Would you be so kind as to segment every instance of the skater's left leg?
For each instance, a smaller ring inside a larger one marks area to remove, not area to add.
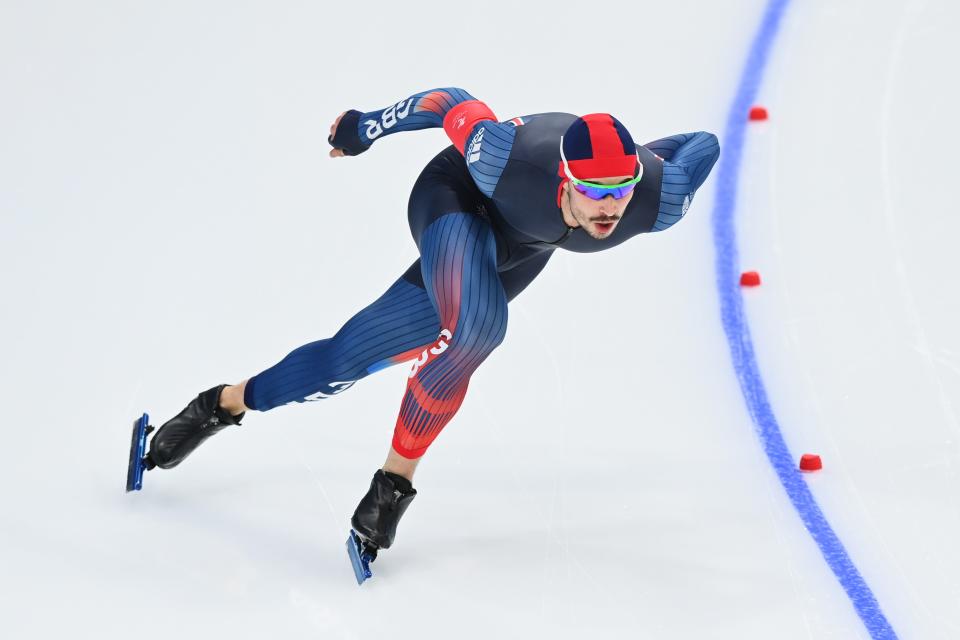
[[[410,460],[420,458],[440,432],[457,412],[465,396],[471,375],[504,339],[507,325],[507,298],[497,270],[497,249],[495,236],[488,220],[471,213],[455,212],[441,216],[429,225],[420,239],[421,265],[425,287],[440,320],[440,337],[414,361],[394,431],[393,450]]]
[[[534,251],[522,262],[516,266],[504,271],[499,272],[498,276],[503,287],[508,303],[518,296],[542,271],[552,255],[553,249]],[[382,469],[412,481],[415,470],[423,456],[410,458],[400,454],[392,445]],[[423,284],[422,278],[417,284]]]
[[[406,458],[394,449],[391,443],[386,460],[381,468],[385,471],[390,472],[403,477],[411,481],[422,456],[415,458]]]
[[[391,546],[399,520],[416,493],[411,482],[414,469],[428,447],[457,412],[465,396],[470,376],[504,339],[507,321],[507,297],[497,272],[495,238],[488,221],[472,213],[454,212],[440,216],[428,226],[420,240],[423,281],[440,319],[440,337],[419,355],[413,366],[395,428],[391,452],[383,469],[376,472],[367,493],[358,506],[350,522],[366,548],[373,551]]]

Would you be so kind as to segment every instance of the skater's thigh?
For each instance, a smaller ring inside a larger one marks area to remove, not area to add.
[[[499,278],[506,295],[508,301],[512,301],[542,272],[552,255],[552,251],[544,251],[534,255],[520,264],[499,272]],[[421,260],[417,260],[402,276],[408,283],[425,290],[425,285],[423,277]]]
[[[421,271],[426,291],[433,302],[441,321],[441,326],[455,335],[454,342],[478,340],[493,349],[502,340],[507,320],[507,298],[497,270],[497,244],[491,225],[485,218],[470,213],[456,212],[439,217],[424,232],[421,242]]]
[[[248,380],[245,392],[245,403],[249,408],[264,411],[284,404],[317,400],[339,394],[367,375],[392,365],[410,360],[418,356],[426,346],[434,342],[440,331],[440,322],[433,303],[423,288],[415,286],[401,277],[383,294],[348,320],[333,337],[315,341],[297,348],[275,365]]]
[[[424,346],[435,341],[440,329],[440,319],[424,287],[411,283],[405,273],[391,285],[386,292],[347,321],[332,339],[341,350],[349,350],[357,360],[363,363],[364,373],[370,373],[390,365],[406,361],[418,355]],[[419,260],[410,269],[419,267]]]

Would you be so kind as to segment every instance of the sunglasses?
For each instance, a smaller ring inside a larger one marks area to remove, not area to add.
[[[574,188],[580,193],[594,200],[601,200],[610,194],[616,199],[620,199],[631,193],[642,178],[642,165],[637,154],[639,174],[630,180],[621,183],[610,185],[605,185],[581,180],[574,177],[571,172],[563,151],[563,136],[561,136],[560,147],[560,153],[566,177],[570,180]]]

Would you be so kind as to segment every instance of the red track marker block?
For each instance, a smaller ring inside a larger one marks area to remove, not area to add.
[[[810,472],[822,469],[822,461],[819,455],[813,454],[803,454],[801,458],[799,466],[800,470]]]
[[[753,287],[761,285],[761,279],[759,273],[755,271],[742,272],[740,279],[740,285],[744,287]]]
[[[768,119],[768,112],[766,108],[761,106],[752,106],[749,112],[749,121],[764,121]]]

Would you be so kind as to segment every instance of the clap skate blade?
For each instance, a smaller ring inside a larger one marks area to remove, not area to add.
[[[369,566],[376,558],[377,554],[377,546],[365,541],[351,528],[346,545],[358,584],[362,585],[365,580],[372,577],[372,573]]]
[[[141,417],[134,421],[128,463],[128,469],[126,487],[127,492],[141,490],[143,474],[145,468],[144,459],[146,451],[146,436],[155,429],[148,424],[149,420],[148,414],[144,413]]]

